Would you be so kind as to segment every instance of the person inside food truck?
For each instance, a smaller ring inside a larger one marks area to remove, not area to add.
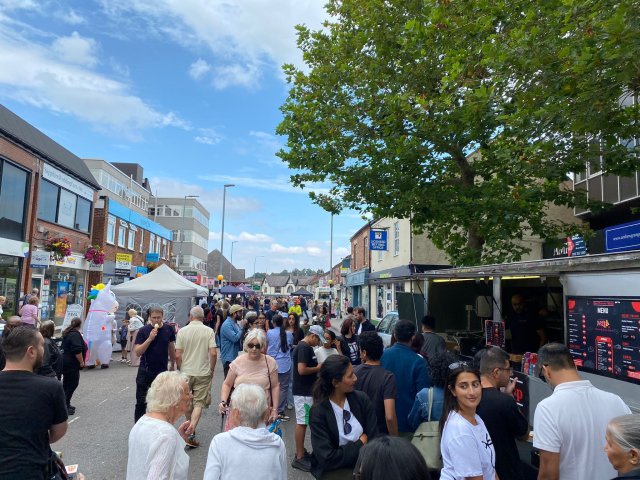
[[[511,297],[511,305],[514,312],[506,317],[505,327],[509,329],[511,333],[511,353],[518,354],[523,354],[526,352],[535,352],[543,345],[547,342],[547,338],[543,322],[535,313],[528,310],[523,295],[516,294]]]

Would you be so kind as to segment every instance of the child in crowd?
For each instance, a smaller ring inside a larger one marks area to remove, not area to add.
[[[118,342],[120,343],[121,347],[121,357],[120,362],[125,364],[128,360],[127,340],[128,338],[128,328],[129,320],[124,318],[122,325],[119,330]]]

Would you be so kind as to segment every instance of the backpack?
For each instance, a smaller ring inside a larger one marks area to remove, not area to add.
[[[433,387],[430,387],[428,391],[429,407],[428,420],[420,424],[415,432],[411,442],[420,452],[423,456],[429,469],[432,470],[438,470],[443,467],[440,449],[440,442],[439,421],[431,421],[431,416],[433,401]]]

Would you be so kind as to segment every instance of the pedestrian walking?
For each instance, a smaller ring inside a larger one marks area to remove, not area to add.
[[[223,364],[224,377],[227,377],[230,365],[237,357],[242,345],[241,341],[243,334],[243,330],[247,322],[241,317],[244,309],[241,305],[233,305],[228,309],[229,315],[220,328],[220,343],[221,357]]]
[[[128,361],[128,332],[129,318],[124,318],[122,325],[119,330],[119,342],[121,346],[121,357],[120,362],[125,363]]]
[[[175,369],[175,333],[172,327],[163,322],[164,310],[158,306],[151,306],[147,312],[149,323],[137,331],[134,350],[136,355],[140,356],[140,362],[136,378],[136,403],[134,417],[136,422],[146,413],[146,397],[149,388],[157,376],[168,369],[167,362],[168,357],[170,362],[170,371]]]
[[[67,328],[63,332],[62,351],[63,349],[63,387],[66,399],[66,404],[69,415],[75,415],[76,408],[70,404],[73,394],[78,387],[80,376],[80,370],[85,367],[85,360],[88,349],[80,330],[82,323],[80,318],[74,317]]]
[[[44,339],[37,329],[26,326],[13,328],[4,340],[3,345],[6,358],[6,365],[0,376],[0,440],[0,478],[8,480],[29,479],[49,479],[51,475],[48,466],[51,453],[50,445],[61,439],[66,433],[68,416],[65,404],[65,396],[62,386],[56,379],[34,374],[34,370],[41,365],[44,353]]]
[[[40,327],[40,332],[44,339],[44,353],[42,365],[35,370],[35,374],[57,378],[59,381],[62,375],[63,363],[62,353],[53,339],[55,329],[55,325],[53,321],[49,320],[42,323]]]
[[[352,315],[348,315],[344,320],[341,326],[341,335],[339,338],[341,345],[341,350],[350,360],[351,364],[355,366],[360,364],[361,362],[358,340],[356,333],[356,326],[355,319]]]
[[[217,353],[213,330],[204,324],[204,310],[197,306],[190,309],[189,324],[178,332],[176,339],[176,362],[178,369],[188,377],[188,384],[193,396],[193,404],[187,409],[186,418],[190,421],[190,425],[186,432],[188,436],[186,440],[187,445],[193,448],[197,447],[201,444],[196,438],[196,431],[203,409],[207,409],[211,402],[211,386],[217,358]]]
[[[192,399],[186,375],[173,371],[159,373],[151,384],[147,394],[147,411],[132,428],[128,441],[127,480],[146,480],[153,479],[188,480],[189,457],[184,450],[187,436],[186,432],[190,425],[190,421],[185,421],[176,429],[174,424],[188,409]]]
[[[292,362],[291,351],[293,347],[293,336],[291,332],[287,332],[284,328],[284,318],[280,315],[273,316],[274,328],[268,331],[266,335],[267,345],[267,354],[276,360],[278,371],[278,377],[280,392],[278,407],[278,415],[281,420],[287,421],[289,418],[286,414],[287,398],[292,372]]]

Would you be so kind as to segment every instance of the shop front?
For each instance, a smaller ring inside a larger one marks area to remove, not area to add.
[[[60,261],[51,261],[47,268],[33,268],[32,273],[33,278],[42,277],[40,296],[42,320],[53,320],[56,326],[62,326],[66,316],[72,313],[80,316],[84,310],[88,288],[87,283],[87,275],[91,265],[79,254],[73,254]]]
[[[2,318],[6,319],[17,313],[17,304],[20,293],[20,282],[24,259],[29,250],[29,244],[27,243],[4,238],[0,238],[0,295],[6,297],[5,304],[2,306],[3,310]]]
[[[365,268],[358,271],[351,273],[346,276],[346,286],[351,290],[350,295],[350,306],[364,306],[369,313],[369,296],[367,284],[369,277],[369,268]]]

